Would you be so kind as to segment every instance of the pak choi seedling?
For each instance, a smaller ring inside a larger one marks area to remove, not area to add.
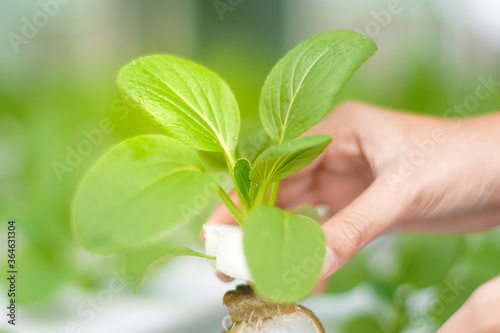
[[[217,194],[240,226],[243,234],[243,249],[255,292],[264,299],[280,303],[292,303],[308,295],[319,279],[325,252],[325,238],[313,207],[300,207],[294,211],[279,209],[275,204],[281,180],[304,168],[322,153],[333,139],[325,135],[300,136],[328,113],[343,87],[352,75],[377,49],[372,40],[353,31],[335,30],[317,35],[297,45],[276,64],[265,81],[260,97],[259,116],[268,140],[245,139],[246,144],[254,142],[252,149],[240,149],[240,116],[236,100],[228,85],[216,74],[196,63],[169,55],[152,55],[135,60],[120,70],[117,81],[120,90],[132,106],[148,115],[163,131],[165,135],[142,135],[125,140],[106,153],[87,174],[75,197],[73,213],[74,228],[81,242],[92,251],[104,254],[122,253],[158,240],[165,235],[186,225],[197,212],[181,209],[193,200],[193,193],[204,193],[208,202]],[[207,164],[205,151],[220,155],[233,182],[240,206],[236,205],[220,184],[220,174]],[[169,258],[181,255],[194,255],[214,260],[218,259],[183,247],[175,249],[153,263],[149,269]],[[297,273],[294,267],[308,267]]]

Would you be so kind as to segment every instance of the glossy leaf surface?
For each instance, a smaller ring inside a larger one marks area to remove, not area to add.
[[[262,153],[256,160],[250,174],[250,178],[259,184],[269,184],[289,176],[305,167],[321,154],[332,140],[331,137],[324,135],[314,135],[296,139],[270,148]]]
[[[204,67],[187,60],[167,55],[154,55],[137,59],[120,70],[117,81],[120,90],[135,107],[146,112],[171,136],[190,146],[201,150],[234,152],[238,139],[240,123],[239,112],[235,98],[227,84],[218,76]]]
[[[331,30],[315,36],[299,44],[286,54],[274,67],[266,80],[261,93],[259,105],[260,118],[264,128],[274,142],[279,143],[286,142],[299,136],[322,118],[333,106],[335,99],[351,76],[376,50],[376,45],[372,40],[358,33],[347,30]]]

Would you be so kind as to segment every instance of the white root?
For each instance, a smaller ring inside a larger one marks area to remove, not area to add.
[[[231,318],[228,314],[228,316],[225,316],[222,320],[221,324],[225,331],[227,331],[232,325],[233,327],[233,323],[231,322]],[[230,323],[229,324],[229,325],[226,324]]]
[[[276,332],[285,333],[297,332],[324,333],[324,330],[321,324],[311,311],[302,306],[291,304],[277,304],[261,299],[253,293],[251,287],[247,286],[238,286],[237,290],[228,292],[224,297],[224,303],[228,308],[233,325],[230,329],[226,329],[226,332],[231,333],[239,332],[243,333],[262,332],[267,332],[272,333]]]

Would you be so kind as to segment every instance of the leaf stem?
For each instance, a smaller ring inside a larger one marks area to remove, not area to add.
[[[268,186],[263,183],[261,184],[259,184],[253,206],[255,207],[259,205],[261,205],[265,203]]]
[[[226,150],[225,149],[223,154],[224,154],[228,167],[232,174],[232,170],[233,168],[235,163],[235,159],[231,151]]]
[[[246,200],[241,194],[237,188],[236,187],[236,192],[237,192],[241,207],[241,211],[245,217],[250,209],[250,208],[247,203]]]
[[[224,204],[230,213],[240,225],[241,226],[243,226],[244,216],[242,212],[231,199],[221,186],[219,186],[218,190],[218,194]]]
[[[277,196],[279,187],[279,181],[276,181],[271,184],[269,189],[269,193],[267,198],[267,202],[269,206],[274,206],[276,201]]]

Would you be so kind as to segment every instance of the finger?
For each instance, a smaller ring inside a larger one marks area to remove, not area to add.
[[[207,219],[206,223],[211,224],[219,224],[236,225],[237,223],[227,209],[223,204],[220,204],[214,211],[211,216]]]
[[[293,208],[298,204],[298,205],[306,203],[314,205],[316,203],[310,202],[306,202],[304,199],[304,195],[309,194],[314,194],[313,187],[312,189],[313,177],[311,176],[309,177],[299,178],[294,180],[288,179],[284,179],[280,184],[277,197],[276,204],[278,206],[286,209]]]
[[[500,276],[489,281],[477,288],[461,308],[458,309],[456,313],[452,315],[436,333],[460,333],[483,332],[499,332],[500,322],[498,315],[498,310],[500,307]]]
[[[227,209],[223,204],[220,204],[214,211],[211,215],[207,220],[206,223],[236,225],[237,223]],[[240,208],[240,204],[238,198],[237,193],[233,191],[229,195],[229,196],[234,203]]]
[[[500,209],[492,209],[479,212],[472,212],[465,214],[453,216],[449,216],[430,218],[421,218],[406,220],[401,222],[394,226],[394,230],[415,231],[426,231],[449,232],[469,232],[491,228],[500,224]]]
[[[365,245],[384,231],[406,216],[410,196],[401,191],[397,191],[390,187],[384,178],[380,177],[367,188],[364,192],[348,205],[328,220],[322,226],[326,237],[328,250],[325,259],[325,268],[323,278],[328,277],[341,267]]]
[[[217,271],[216,274],[217,277],[224,282],[230,282],[234,280],[235,279],[221,272]]]
[[[321,293],[326,289],[328,282],[328,280],[327,279],[323,279],[318,282],[318,283],[315,287],[313,291],[315,293]]]

